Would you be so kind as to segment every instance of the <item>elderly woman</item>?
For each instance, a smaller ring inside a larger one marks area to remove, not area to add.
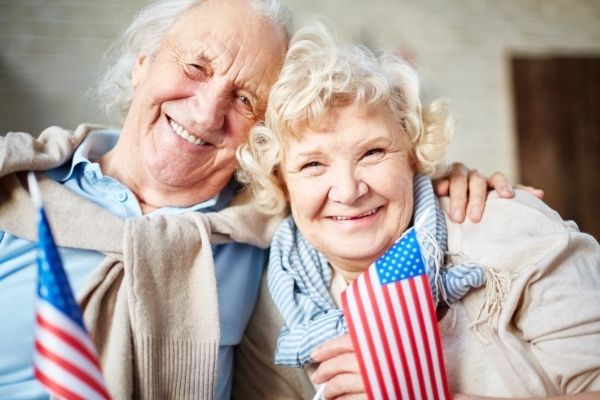
[[[419,99],[419,82],[412,68],[392,55],[375,55],[360,47],[339,45],[324,27],[317,26],[298,31],[292,42],[281,74],[269,97],[265,126],[253,129],[248,144],[237,154],[244,172],[239,175],[252,187],[257,201],[266,212],[278,212],[289,205],[292,214],[280,225],[272,242],[268,274],[269,288],[284,324],[277,340],[275,363],[300,367],[321,363],[312,378],[315,383],[326,382],[325,397],[351,397],[364,390],[340,305],[341,292],[391,247],[410,228],[416,228],[437,310],[450,391],[469,395],[519,398],[549,396],[598,399],[600,387],[600,277],[600,246],[591,236],[579,232],[574,223],[563,221],[553,210],[529,194],[519,191],[514,202],[490,194],[481,223],[454,223],[448,216],[448,199],[435,200],[430,179],[440,170],[453,126],[445,103],[439,100],[425,109]]]

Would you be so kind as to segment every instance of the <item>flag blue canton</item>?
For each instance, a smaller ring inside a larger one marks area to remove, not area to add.
[[[39,209],[39,243],[37,260],[38,264],[39,276],[37,290],[38,296],[58,309],[64,314],[68,316],[84,330],[85,330],[80,311],[76,303],[61,261],[60,256],[54,242],[47,218],[43,209]]]
[[[388,284],[421,275],[426,272],[424,263],[422,257],[414,228],[412,228],[398,241],[381,257],[376,261],[376,269],[380,280],[382,284]]]

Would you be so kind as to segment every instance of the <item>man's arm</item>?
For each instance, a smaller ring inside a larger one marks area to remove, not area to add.
[[[479,222],[482,216],[487,195],[489,190],[495,190],[501,198],[514,198],[514,190],[507,177],[502,172],[495,172],[490,177],[486,177],[476,170],[471,170],[461,163],[453,163],[448,170],[445,175],[433,181],[435,193],[439,197],[446,196],[450,196],[451,212],[451,219],[456,222],[463,222],[467,215],[472,222]],[[522,189],[526,190],[538,198],[542,199],[544,195],[543,190],[528,186],[517,185]]]

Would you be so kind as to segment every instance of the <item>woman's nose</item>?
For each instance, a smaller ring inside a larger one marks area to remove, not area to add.
[[[352,204],[365,195],[368,191],[368,186],[366,182],[353,171],[348,171],[341,173],[337,173],[333,178],[331,187],[329,191],[329,196],[330,200],[344,204]]]

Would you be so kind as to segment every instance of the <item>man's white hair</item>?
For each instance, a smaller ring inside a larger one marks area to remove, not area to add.
[[[141,54],[148,55],[153,55],[156,51],[169,30],[182,14],[205,1],[224,1],[222,0],[158,0],[151,3],[138,12],[131,23],[116,42],[111,47],[107,55],[108,67],[101,78],[96,90],[97,99],[103,106],[108,116],[115,122],[121,123],[128,112],[133,96],[133,88],[131,80],[131,75],[136,58]],[[253,9],[284,30],[289,41],[292,29],[292,21],[290,11],[278,0],[246,0]]]

